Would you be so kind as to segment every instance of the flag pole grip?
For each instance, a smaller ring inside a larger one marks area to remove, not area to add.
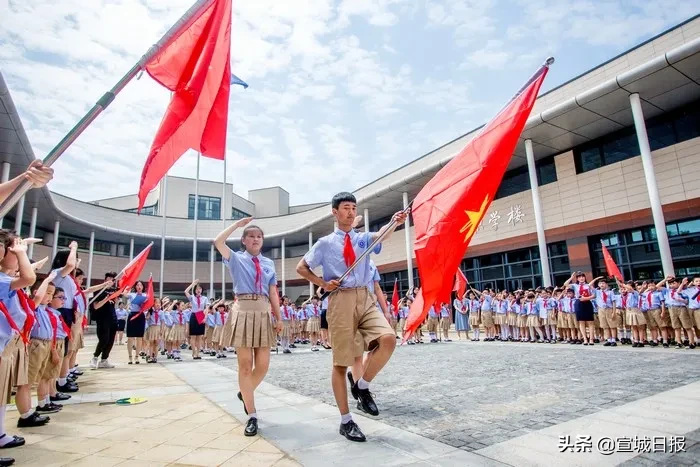
[[[61,156],[114,99],[124,88],[145,66],[155,55],[168,45],[178,36],[179,32],[183,30],[199,17],[215,0],[198,0],[162,37],[156,44],[152,46],[130,70],[115,84],[113,88],[104,94],[82,118],[47,155],[42,161],[45,166],[51,167]],[[0,205],[0,218],[4,217],[33,186],[29,181],[23,181]]]
[[[370,254],[373,249],[380,243],[381,243],[386,236],[393,232],[393,227],[397,224],[396,220],[392,216],[392,219],[385,231],[375,239],[361,255],[357,258],[353,264],[349,266],[345,273],[337,279],[341,284],[350,274],[366,256]],[[331,292],[324,290],[320,298],[321,300],[325,300]],[[408,214],[411,210],[412,200],[406,208],[400,212]]]

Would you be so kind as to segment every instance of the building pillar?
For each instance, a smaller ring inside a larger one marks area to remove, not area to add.
[[[540,255],[541,268],[543,279],[543,284],[546,288],[552,286],[552,281],[546,239],[545,237],[544,224],[541,203],[539,198],[538,183],[534,153],[531,139],[526,139],[525,146],[528,170],[531,188],[531,194],[535,219],[539,253]]]
[[[285,271],[286,263],[286,242],[284,236],[281,240],[281,289],[283,297],[286,293],[286,269]]]
[[[0,177],[0,182],[3,183],[9,181],[10,170],[11,166],[9,162],[3,162]],[[0,218],[0,228],[3,228],[3,222],[4,218]]]
[[[413,271],[413,265],[412,260],[413,250],[410,233],[410,220],[411,219],[407,218],[405,224],[405,245],[407,258],[406,260],[408,276],[408,285],[409,289],[414,288]],[[403,191],[403,208],[406,209],[409,203],[408,200],[408,193]]]
[[[17,204],[16,210],[15,221],[15,225],[14,229],[18,236],[21,236],[21,232],[23,220],[24,208],[25,200],[25,196],[22,196]]]
[[[133,236],[130,240],[129,260],[130,262],[133,260],[134,254],[134,240]]]
[[[30,226],[28,238],[33,238],[36,233],[36,228],[38,212],[38,208],[33,206],[31,214]],[[28,246],[28,254],[29,258],[32,258],[34,246],[33,243]]]
[[[308,234],[309,244],[309,249],[310,251],[313,246],[313,233],[310,229]],[[313,296],[314,289],[313,284],[312,282],[309,282],[309,291],[310,297]]]
[[[60,229],[60,221],[56,220],[55,223],[53,236],[52,255],[51,261],[53,261],[53,259],[56,255],[58,250],[58,241]]]
[[[366,207],[364,210],[364,220],[365,232],[369,232],[370,228],[369,217],[369,211]]]
[[[675,274],[662,206],[658,190],[650,147],[639,94],[635,93],[630,95],[630,101],[643,167],[651,208],[661,259],[663,271],[665,276],[674,276]]]
[[[214,246],[213,242],[210,246],[210,284],[208,297],[214,297],[214,261],[215,255]]]
[[[87,275],[86,286],[88,289],[91,285],[92,271],[94,251],[95,231],[91,231],[89,242],[89,247],[88,266]]]

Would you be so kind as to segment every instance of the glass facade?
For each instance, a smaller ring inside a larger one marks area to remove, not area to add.
[[[234,220],[242,219],[244,218],[251,217],[251,215],[238,209],[234,208],[232,208],[231,219]]]
[[[214,220],[221,219],[221,197],[214,197],[199,195],[198,198],[198,209],[197,218],[203,220]],[[194,213],[195,195],[190,193],[188,204],[188,219],[194,219]]]
[[[512,290],[534,288],[543,285],[539,251],[537,247],[528,248],[464,259],[460,266],[471,285],[478,290],[492,288]],[[567,247],[565,242],[558,242],[547,245],[553,284],[562,284],[571,276]],[[406,270],[382,274],[381,286],[385,292],[390,294],[393,289],[394,281],[398,280],[399,290],[402,295],[408,290],[408,274]],[[414,268],[413,272],[415,285],[419,285],[418,270]],[[453,277],[445,276],[445,280],[452,281]]]
[[[619,268],[625,279],[644,280],[650,279],[659,280],[664,278],[655,228],[651,225],[602,235],[589,237],[589,245],[594,276],[607,276],[602,254],[601,240],[606,247]],[[676,275],[682,277],[700,274],[700,217],[666,224],[666,228],[669,240]]]
[[[150,206],[144,206],[140,214],[143,215],[155,216],[158,215],[158,204],[156,201],[156,203]],[[132,208],[134,209],[129,209],[125,211],[127,212],[134,213],[138,213],[138,208]]]
[[[501,198],[529,190],[530,188],[530,183],[527,165],[509,171],[505,174],[503,179],[496,194],[495,199]],[[554,157],[549,157],[536,162],[536,169],[539,187],[557,181],[556,168],[555,169]]]
[[[595,169],[641,155],[634,127],[629,127],[595,140],[574,149],[574,155],[577,173],[581,173]],[[649,142],[652,151],[656,150],[700,136],[700,100],[692,104],[646,121]]]

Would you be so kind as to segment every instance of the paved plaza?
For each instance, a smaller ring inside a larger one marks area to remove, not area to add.
[[[80,379],[81,390],[46,427],[20,430],[29,445],[11,452],[19,465],[160,466],[170,465],[317,466],[358,464],[427,466],[506,465],[700,465],[700,350],[609,348],[565,345],[459,341],[399,347],[387,368],[371,386],[382,414],[369,420],[353,409],[355,419],[369,438],[366,444],[349,443],[337,434],[339,418],[330,388],[330,351],[310,352],[309,346],[301,346],[291,356],[273,352],[270,372],[257,397],[261,436],[247,439],[241,435],[245,416],[237,397],[236,357],[231,353],[227,359],[190,360],[188,351],[183,353],[184,362],[165,361],[157,365],[126,366],[126,346],[116,346],[113,357],[120,367],[110,370],[87,371]],[[132,395],[148,399],[143,405],[124,407],[99,404]],[[6,426],[14,427],[18,413],[11,407]],[[90,361],[87,348],[79,359],[84,366]],[[88,349],[94,346],[94,338],[87,338]]]

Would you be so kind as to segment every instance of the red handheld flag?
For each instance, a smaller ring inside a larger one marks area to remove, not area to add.
[[[414,248],[420,277],[422,300],[414,301],[407,321],[406,336],[410,336],[424,320],[430,305],[450,294],[453,285],[443,277],[444,271],[456,271],[466,251],[467,247],[496,193],[548,70],[549,65],[545,63],[506,106],[462,150],[425,185],[414,201],[412,210],[416,237]]]
[[[192,149],[207,157],[221,160],[225,159],[226,129],[227,125],[229,92],[231,79],[230,66],[231,0],[215,0],[199,17],[189,24],[159,53],[146,64],[145,68],[151,77],[174,93],[153,142],[142,172],[139,191],[139,211],[143,206],[147,195],[160,181],[174,164],[188,149]]]
[[[457,292],[458,298],[461,299],[465,294],[468,283],[467,279],[461,270],[461,268],[457,269],[455,284],[453,290]]]
[[[398,284],[397,279],[395,279],[395,283],[394,285],[392,297],[392,301],[393,311],[394,315],[398,315],[399,294],[398,289]]]
[[[150,251],[153,244],[151,243],[140,253],[124,268],[122,276],[119,280],[117,291],[110,295],[109,300],[115,299],[122,295],[127,290],[134,286],[141,274],[145,266]]]
[[[155,301],[153,283],[152,275],[151,275],[148,282],[147,289],[146,300],[142,304],[138,314],[130,319],[133,320],[153,307]]]
[[[608,276],[613,277],[617,279],[622,282],[624,281],[623,277],[618,267],[606,247],[601,240],[602,252]]]

